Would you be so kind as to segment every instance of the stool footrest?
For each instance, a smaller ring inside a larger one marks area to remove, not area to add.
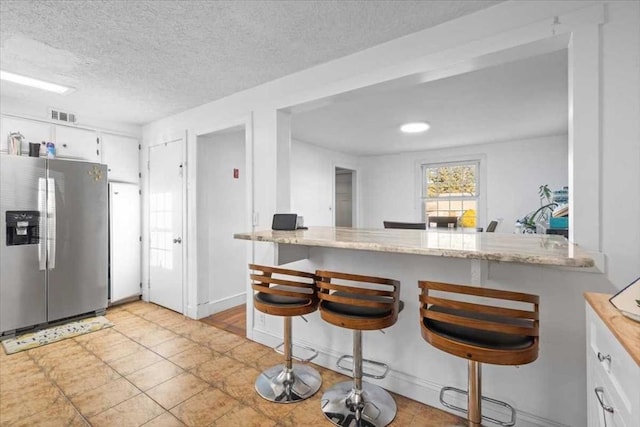
[[[310,356],[305,358],[296,356],[295,354],[292,354],[292,359],[301,362],[309,362],[317,357],[319,353],[316,349],[307,346],[292,344],[292,350],[296,349],[296,348],[304,350],[312,354]],[[284,347],[285,343],[283,342],[273,348],[273,350],[280,354],[284,355]]]
[[[503,421],[483,415],[482,414],[482,419],[496,424],[509,427],[515,425],[516,419],[516,412],[513,407],[505,402],[483,396],[481,397],[482,401],[486,401],[509,409],[511,413],[511,419],[508,421]],[[444,396],[445,392],[450,391],[467,396],[468,391],[453,387],[443,387],[441,390],[439,399],[441,404],[446,407],[455,410],[465,413],[468,413],[467,409],[449,403],[444,400]]]
[[[371,360],[367,359],[362,359],[363,365],[363,369],[362,376],[375,379],[382,379],[386,377],[389,371],[389,366],[381,362]],[[336,366],[342,370],[348,372],[352,372],[353,366],[353,355],[342,355],[336,362]],[[369,371],[364,371],[367,364],[370,368],[373,367],[382,368],[382,373],[377,373]],[[350,362],[351,367],[344,364],[345,361]]]

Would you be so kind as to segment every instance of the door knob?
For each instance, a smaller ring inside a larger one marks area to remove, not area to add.
[[[180,237],[178,238],[173,239],[173,243],[181,243],[182,241],[182,240]]]

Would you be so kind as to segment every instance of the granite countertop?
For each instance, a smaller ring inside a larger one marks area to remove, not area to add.
[[[611,295],[596,293],[585,293],[584,295],[586,300],[603,322],[626,350],[636,363],[640,366],[640,323],[634,321],[626,317],[617,310],[609,301]]]
[[[317,247],[339,248],[382,252],[410,254],[533,264],[578,267],[594,267],[594,260],[576,245],[569,243],[563,236],[551,235],[488,233],[463,230],[439,230],[369,229],[334,227],[311,227],[307,230],[283,231],[266,230],[235,234],[234,238],[238,239]]]

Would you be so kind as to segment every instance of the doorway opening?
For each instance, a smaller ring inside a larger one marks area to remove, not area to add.
[[[209,321],[219,314],[224,318],[230,309],[235,317],[245,319],[246,285],[246,248],[242,241],[234,240],[233,233],[245,229],[249,206],[246,195],[248,186],[246,166],[246,135],[245,126],[241,125],[197,136],[196,148],[197,154],[196,177],[197,279],[197,293],[198,317],[220,328],[219,322],[214,324]],[[246,322],[241,322],[232,332],[246,336]]]
[[[355,226],[355,214],[356,210],[354,205],[355,201],[354,192],[354,188],[356,171],[355,170],[338,167],[335,167],[334,182],[335,194],[334,207],[334,221],[336,227],[351,227]]]

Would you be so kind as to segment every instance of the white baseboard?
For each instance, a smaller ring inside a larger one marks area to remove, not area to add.
[[[386,379],[380,380],[365,379],[390,391],[428,405],[456,415],[464,417],[462,413],[452,410],[442,405],[439,400],[440,391],[445,385],[418,378],[406,373],[394,370],[392,365]],[[338,372],[345,373],[336,369],[336,361],[341,355],[330,349],[318,348],[312,343],[297,339],[294,335],[293,344],[315,348],[319,354],[313,361],[313,363]],[[568,427],[568,426],[542,417],[519,410],[516,411],[517,427]],[[276,336],[269,332],[254,328],[249,334],[252,340],[270,347],[274,347],[282,342],[282,337]],[[487,415],[497,419],[506,420],[511,416],[501,407],[492,408],[488,403],[483,409]],[[461,407],[466,407],[466,399],[453,397],[449,402]],[[512,404],[515,402],[506,402]]]
[[[200,319],[236,306],[246,303],[246,293],[243,292],[235,295],[218,300],[205,303],[197,306],[196,318]]]

